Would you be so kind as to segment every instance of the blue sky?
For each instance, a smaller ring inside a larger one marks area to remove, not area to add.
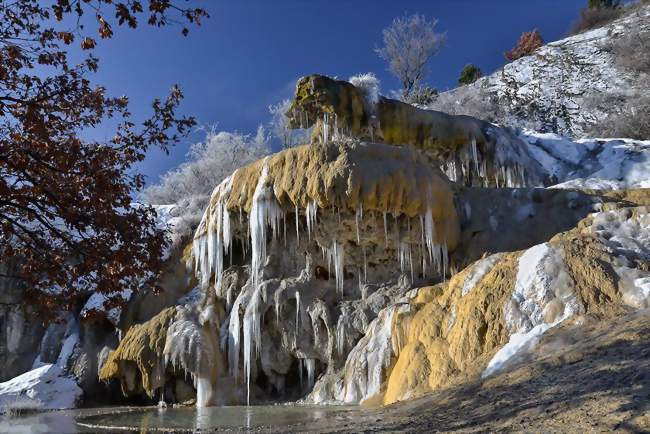
[[[198,28],[192,28],[187,39],[180,36],[180,28],[152,29],[145,26],[136,30],[121,29],[112,40],[102,41],[97,53],[101,60],[96,80],[114,94],[129,95],[135,116],[144,116],[152,98],[166,94],[172,84],[180,84],[186,96],[182,109],[204,125],[218,124],[218,129],[253,133],[258,124],[269,121],[267,106],[291,96],[297,77],[315,72],[345,78],[358,73],[371,71],[378,75],[383,93],[399,88],[399,83],[386,69],[386,65],[372,50],[381,44],[381,31],[398,15],[417,12],[439,19],[439,31],[447,31],[448,43],[430,65],[431,73],[425,81],[441,90],[453,87],[464,64],[475,63],[487,74],[504,65],[503,52],[511,48],[521,33],[538,27],[546,41],[561,39],[587,0],[432,0],[426,1],[366,0],[213,0],[198,3],[210,11],[211,18]],[[150,182],[155,182],[161,174],[183,161],[190,143],[200,140],[202,134],[196,133],[188,140],[173,149],[169,157],[158,150],[151,151],[140,168]]]

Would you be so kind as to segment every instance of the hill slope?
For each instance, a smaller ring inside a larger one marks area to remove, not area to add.
[[[629,66],[623,57],[647,56],[647,52],[621,51],[625,49],[627,39],[650,32],[650,5],[645,5],[606,26],[547,44],[536,51],[533,55],[522,58],[506,65],[500,70],[473,83],[441,94],[430,108],[447,112],[472,115],[482,118],[491,117],[495,120],[509,125],[581,138],[598,131],[596,125],[613,114],[619,113],[626,103],[647,92],[648,84],[648,73],[640,73]]]

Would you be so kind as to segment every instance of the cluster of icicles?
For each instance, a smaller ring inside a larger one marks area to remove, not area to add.
[[[331,141],[340,141],[354,138],[349,127],[343,122],[339,122],[337,114],[333,113],[323,112],[321,120],[320,138],[321,143],[327,143]],[[298,119],[299,123],[299,128],[305,130],[309,128],[309,115],[307,111],[299,108],[294,110],[292,116]],[[368,126],[371,141],[374,142],[374,129],[379,127],[379,122],[374,115],[370,115],[373,122]],[[376,127],[373,123],[377,123]],[[375,105],[372,103],[371,107]]]
[[[248,284],[253,291],[241,291],[236,300],[232,301],[231,286],[226,296],[226,308],[230,309],[227,339],[222,339],[222,349],[228,353],[229,374],[236,379],[239,372],[239,356],[243,338],[243,350],[244,372],[247,384],[247,403],[250,404],[251,361],[261,354],[261,329],[267,296],[261,285],[264,268],[267,258],[267,243],[269,239],[269,227],[274,243],[283,235],[285,246],[287,242],[287,233],[295,228],[288,228],[287,213],[279,204],[275,196],[272,185],[267,185],[268,175],[267,159],[265,158],[254,194],[246,231],[243,222],[244,218],[240,207],[239,219],[241,238],[245,257],[250,249],[250,275]],[[233,236],[236,231],[227,204],[236,172],[218,186],[213,195],[217,199],[204,215],[200,228],[205,228],[205,232],[195,238],[193,244],[195,267],[205,288],[210,284],[210,277],[214,275],[215,288],[221,288],[224,269],[224,256],[229,253],[232,259]],[[448,258],[446,242],[437,243],[436,232],[432,211],[430,206],[426,213],[419,216],[420,235],[417,244],[401,241],[396,242],[395,248],[402,275],[410,274],[412,283],[417,270],[424,279],[428,276],[444,276],[448,266]],[[343,296],[345,255],[345,245],[334,238],[329,246],[320,246],[324,259],[328,264],[328,275],[333,267],[336,291]],[[357,245],[361,247],[363,254],[363,274],[359,266],[359,286],[363,294],[367,277],[366,247],[362,243],[360,224],[364,218],[363,206],[359,205],[355,216]],[[318,205],[312,199],[304,210],[307,238],[311,242],[318,223]],[[300,244],[301,230],[300,223],[301,210],[294,205],[296,246]],[[305,360],[309,386],[313,385],[314,361]],[[386,249],[389,241],[387,213],[383,212],[383,220]],[[297,309],[296,316],[296,333],[298,333],[300,294],[296,292]],[[411,240],[414,230],[408,217],[407,230]],[[279,317],[279,301],[275,298],[275,314]],[[420,250],[414,254],[414,246]],[[240,310],[244,311],[243,319]]]
[[[500,162],[496,159],[492,165],[492,173],[489,173],[488,162],[486,158],[479,152],[477,145],[476,140],[472,140],[469,144],[465,146],[456,154],[456,158],[446,161],[441,164],[441,168],[450,180],[457,182],[466,181],[470,179],[484,187],[489,187],[492,179],[497,188],[507,187],[508,188],[523,187],[527,185],[526,173],[525,168],[521,165],[516,163]]]

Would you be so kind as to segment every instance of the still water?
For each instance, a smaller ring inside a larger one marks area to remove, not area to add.
[[[172,408],[160,409],[151,407],[143,408],[119,408],[85,409],[48,412],[10,418],[0,419],[0,433],[14,434],[31,433],[35,434],[56,433],[64,434],[71,433],[108,433],[133,431],[138,432],[209,432],[221,430],[264,430],[264,428],[281,431],[283,427],[298,424],[307,424],[325,417],[333,417],[351,409],[350,407],[330,406],[275,405],[273,406],[250,406],[214,407],[201,409],[193,408]]]

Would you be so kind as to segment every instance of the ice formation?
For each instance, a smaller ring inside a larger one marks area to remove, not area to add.
[[[307,371],[307,384],[312,388],[316,372],[316,358],[311,355],[305,357],[303,351],[312,351],[302,335],[305,330],[323,330],[317,318],[310,324],[302,320],[302,313],[311,308],[314,299],[298,287],[289,294],[283,285],[274,290],[273,275],[289,272],[300,276],[296,282],[323,281],[318,285],[332,288],[331,301],[351,296],[365,299],[369,277],[368,253],[373,252],[373,267],[399,264],[401,273],[410,277],[410,282],[425,279],[443,278],[447,270],[447,249],[457,244],[458,226],[451,191],[441,175],[410,149],[358,143],[321,147],[296,147],[240,169],[216,188],[193,241],[194,264],[205,288],[214,284],[216,296],[229,296],[233,286],[224,284],[224,259],[236,256],[238,264],[246,264],[248,276],[230,308],[226,333],[221,346],[228,352],[228,372],[237,379],[240,374],[240,356],[243,361],[243,379],[246,385],[246,401],[251,403],[253,384],[261,362],[263,367],[274,363],[263,358],[268,339],[263,329],[269,307],[279,327],[284,320],[285,303],[290,297],[295,300],[295,313],[291,333],[292,351]],[[336,329],[336,353],[343,351],[341,330]],[[357,273],[355,286],[348,282],[350,272]],[[264,371],[274,379],[276,374],[267,367]],[[383,227],[377,224],[377,215],[383,217]],[[388,212],[392,216],[389,235]],[[349,260],[360,266],[346,266]],[[304,227],[308,234],[300,236]],[[240,220],[229,217],[239,214]],[[380,154],[375,146],[383,147]]]

